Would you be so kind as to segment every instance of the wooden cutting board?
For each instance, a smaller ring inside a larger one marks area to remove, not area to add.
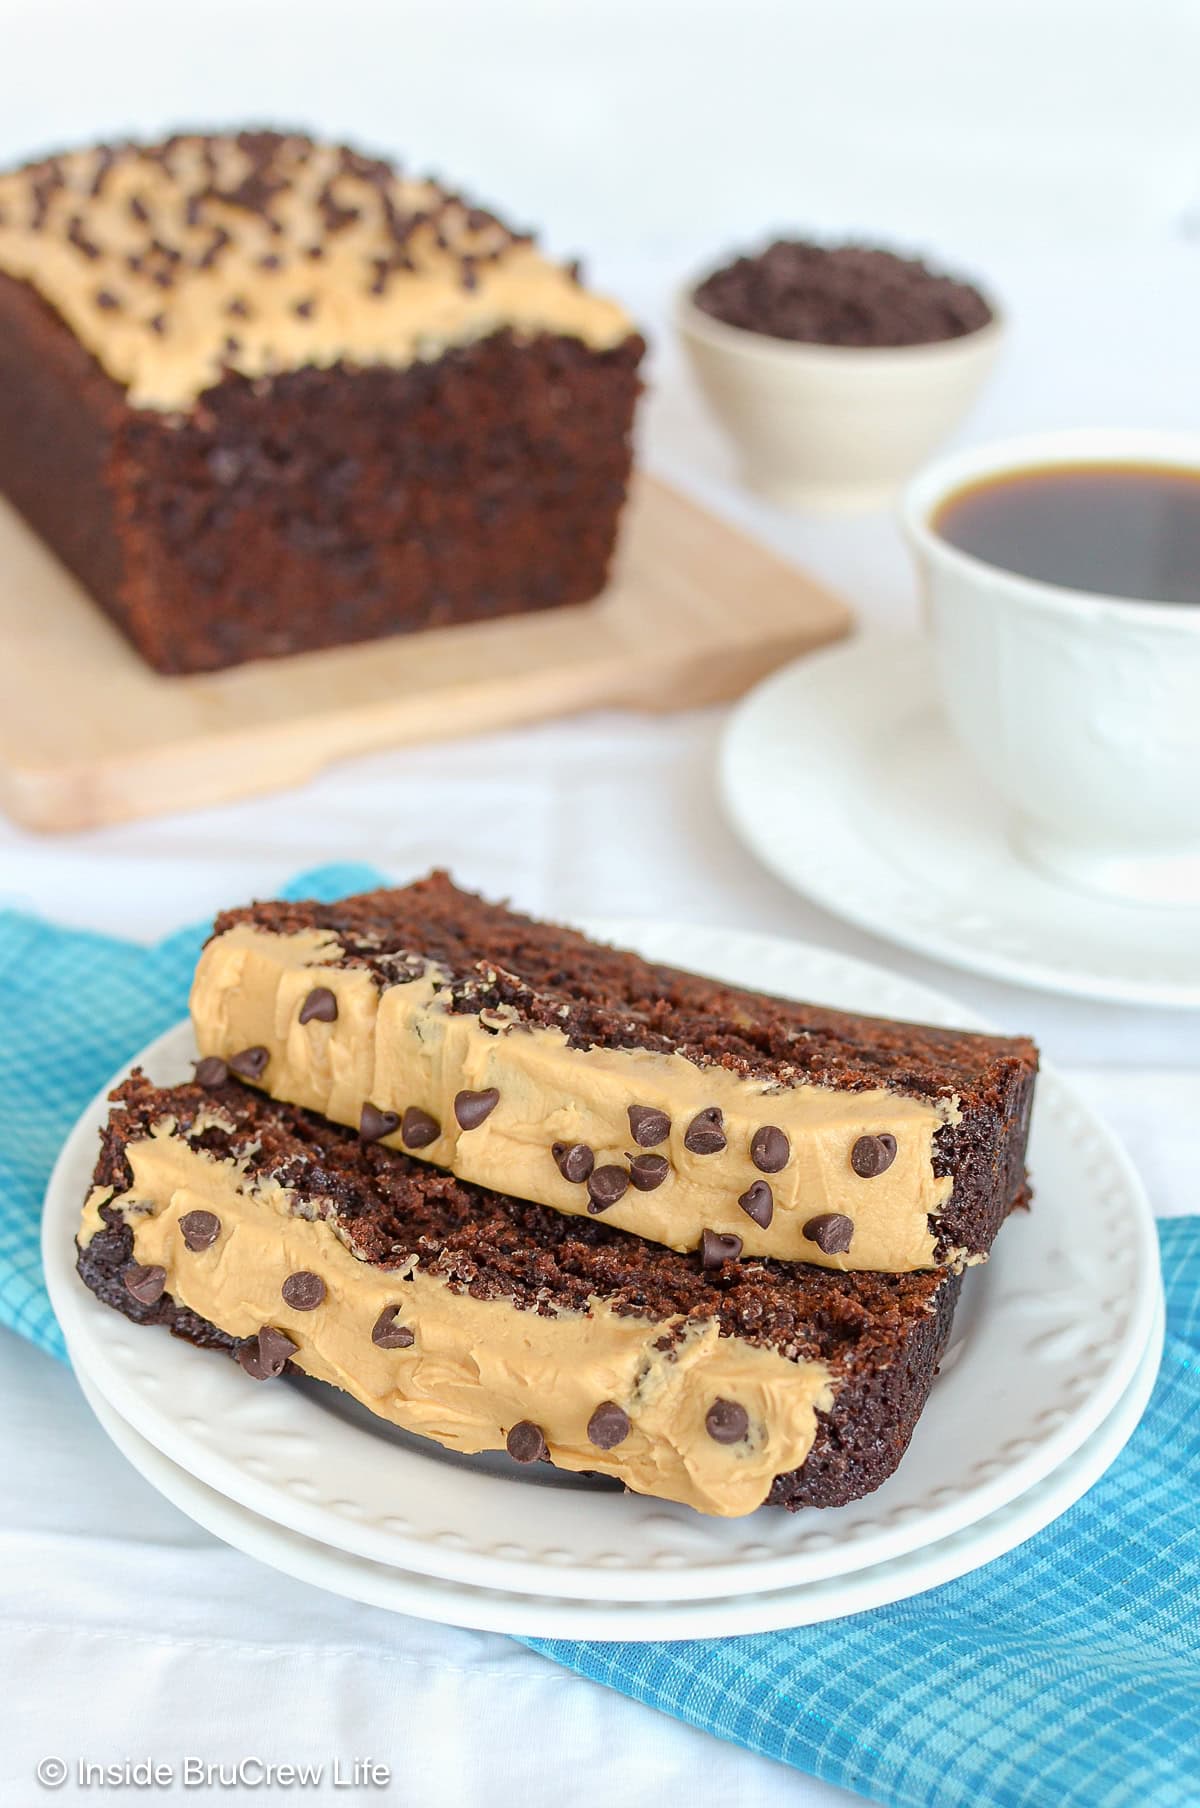
[[[333,760],[398,744],[464,735],[604,704],[671,711],[733,697],[773,668],[848,631],[852,617],[843,601],[658,480],[639,476],[629,503],[613,582],[595,603],[254,664],[203,676],[164,678],[146,667],[85,593],[5,504],[0,505],[0,805],[18,823],[47,831],[71,830],[217,803],[304,782]]]

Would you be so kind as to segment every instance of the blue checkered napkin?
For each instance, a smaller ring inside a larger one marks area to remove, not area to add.
[[[1169,1316],[1165,1363],[1145,1418],[1123,1456],[1079,1504],[1020,1549],[968,1577],[895,1606],[820,1626],[758,1637],[654,1645],[527,1640],[548,1658],[707,1730],[895,1808],[1200,1808],[1200,1217],[1160,1224]],[[0,1320],[58,1355],[64,1350],[42,1283],[37,1243],[41,1200],[57,1152],[83,1107],[120,1064],[185,1013],[190,975],[206,929],[187,929],[148,949],[10,914],[0,919]],[[370,868],[333,867],[302,875],[285,894],[332,897],[379,882]]]
[[[1163,1367],[1145,1417],[1123,1455],[1094,1488],[1062,1518],[1008,1556],[927,1594],[867,1614],[789,1632],[724,1640],[647,1644],[526,1641],[554,1661],[716,1734],[895,1808],[1196,1808],[1200,1803],[1200,1217],[1159,1222],[1169,1324]]]
[[[0,912],[0,1100],[4,1101],[0,1142],[0,1321],[60,1357],[66,1350],[44,1289],[39,1248],[42,1200],[52,1167],[64,1140],[86,1104],[122,1063],[185,1015],[192,971],[209,926],[205,923],[178,932],[151,948],[93,934],[63,929],[18,912]],[[330,899],[384,882],[374,868],[339,864],[303,874],[284,889],[284,896]]]

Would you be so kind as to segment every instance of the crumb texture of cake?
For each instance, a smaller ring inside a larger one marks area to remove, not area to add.
[[[656,1248],[598,1221],[576,1221],[537,1205],[482,1190],[228,1080],[159,1090],[137,1072],[118,1089],[78,1237],[80,1276],[99,1298],[135,1320],[229,1352],[253,1380],[274,1379],[289,1365],[345,1390],[381,1417],[464,1452],[506,1448],[521,1462],[547,1457],[559,1467],[612,1474],[637,1491],[686,1502],[709,1514],[743,1515],[769,1500],[787,1506],[842,1504],[880,1485],[905,1451],[949,1330],[960,1277],[944,1273],[848,1276],[801,1265],[719,1263]]]
[[[443,873],[408,887],[325,904],[266,903],[222,914],[197,967],[190,1007],[200,1050],[271,1093],[450,1170],[473,1183],[607,1223],[683,1252],[726,1238],[743,1254],[844,1269],[906,1272],[983,1258],[1006,1213],[1029,1197],[1023,1160],[1037,1056],[1031,1042],[888,1022],[757,995],[606,948],[459,891]]]
[[[624,312],[489,213],[431,181],[408,178],[388,163],[293,133],[240,132],[75,150],[0,176],[0,486],[154,666],[165,672],[210,670],[252,659],[590,599],[604,586],[629,470],[641,340]]]

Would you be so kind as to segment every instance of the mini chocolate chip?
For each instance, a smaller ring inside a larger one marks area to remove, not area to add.
[[[473,1130],[483,1123],[498,1104],[500,1095],[496,1087],[478,1091],[462,1090],[456,1094],[454,1102],[454,1113],[460,1128],[465,1131]]]
[[[518,1463],[527,1464],[540,1460],[548,1454],[544,1436],[540,1428],[529,1420],[522,1420],[512,1427],[506,1438],[506,1447],[509,1454]]]
[[[228,1065],[231,1070],[242,1077],[253,1080],[261,1078],[269,1062],[269,1051],[265,1046],[255,1045],[229,1057]]]
[[[707,1228],[702,1231],[701,1250],[703,1267],[707,1270],[720,1268],[724,1263],[737,1260],[741,1255],[743,1247],[742,1239],[734,1233],[722,1234]]]
[[[385,1349],[411,1347],[415,1341],[414,1333],[407,1327],[394,1322],[400,1310],[398,1305],[388,1305],[380,1314],[372,1330],[372,1342],[378,1347]]]
[[[189,1251],[200,1252],[210,1247],[220,1234],[221,1224],[219,1217],[213,1212],[199,1209],[190,1211],[179,1219],[179,1226],[185,1245]]]
[[[845,1253],[850,1249],[854,1228],[853,1221],[845,1215],[836,1213],[826,1213],[813,1217],[803,1225],[803,1234],[812,1241],[826,1254]]]
[[[269,1325],[262,1327],[253,1340],[241,1346],[236,1353],[236,1359],[246,1374],[255,1381],[274,1378],[281,1374],[289,1358],[297,1352],[298,1345],[283,1331]]]
[[[313,1020],[328,1023],[336,1021],[338,1017],[338,1008],[336,996],[330,988],[321,986],[310,991],[300,1010],[298,1020],[302,1026]]]
[[[772,1189],[766,1181],[753,1181],[749,1188],[738,1197],[738,1204],[752,1221],[765,1230],[772,1221],[774,1208]]]
[[[757,1129],[752,1137],[750,1149],[752,1162],[763,1173],[775,1173],[781,1171],[786,1165],[790,1157],[790,1142],[786,1134],[777,1126],[765,1125]]]
[[[441,1127],[437,1120],[421,1108],[413,1106],[406,1109],[403,1116],[401,1127],[401,1136],[405,1146],[416,1149],[427,1147],[441,1136]]]
[[[207,1089],[214,1089],[226,1083],[229,1071],[227,1063],[219,1057],[212,1056],[201,1059],[196,1065],[194,1077],[196,1082]]]
[[[629,1175],[625,1169],[614,1164],[608,1164],[593,1171],[588,1179],[587,1186],[590,1202],[588,1209],[591,1214],[598,1214],[614,1206],[626,1192],[629,1184]]]
[[[364,1102],[360,1116],[359,1135],[363,1142],[374,1142],[392,1134],[398,1129],[400,1122],[399,1114],[392,1111],[382,1110],[369,1102]]]
[[[573,1184],[583,1184],[593,1172],[595,1159],[592,1149],[584,1143],[567,1144],[555,1141],[551,1150],[554,1159],[565,1179]]]
[[[126,1290],[140,1303],[147,1306],[155,1304],[162,1296],[165,1288],[166,1272],[164,1267],[158,1265],[144,1266],[131,1262],[123,1271],[122,1278]]]
[[[591,1443],[602,1450],[612,1449],[624,1441],[631,1429],[631,1419],[621,1406],[610,1400],[600,1403],[590,1417],[587,1427],[587,1435]]]
[[[669,1176],[670,1168],[668,1160],[661,1155],[644,1153],[633,1156],[630,1160],[629,1174],[631,1182],[636,1189],[644,1192],[654,1190],[665,1182]]]
[[[281,1290],[283,1300],[291,1308],[301,1311],[312,1311],[322,1304],[326,1296],[326,1286],[324,1280],[313,1271],[296,1271],[284,1280]]]
[[[728,1445],[742,1441],[746,1436],[749,1425],[747,1410],[739,1403],[719,1398],[712,1403],[706,1415],[705,1424],[709,1436],[720,1444]]]
[[[664,1111],[654,1108],[635,1104],[628,1107],[627,1114],[632,1138],[640,1147],[651,1148],[666,1141],[669,1135],[671,1122],[668,1114]]]
[[[851,1151],[850,1161],[853,1169],[861,1178],[876,1178],[890,1168],[897,1155],[897,1143],[895,1137],[887,1133],[875,1135],[865,1135],[857,1139]]]
[[[714,1154],[726,1149],[726,1139],[723,1128],[723,1113],[719,1107],[709,1107],[697,1114],[689,1125],[684,1137],[684,1145],[691,1152],[700,1155]]]

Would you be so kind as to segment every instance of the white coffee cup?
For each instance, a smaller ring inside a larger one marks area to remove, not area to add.
[[[1173,466],[1200,476],[1200,434],[1123,430],[1078,430],[1010,439],[937,460],[913,480],[902,499],[901,516],[919,567],[944,707],[960,740],[1013,810],[1013,843],[1023,856],[1063,880],[1091,891],[1162,904],[1200,902],[1200,605],[1126,600],[1034,581],[993,566],[950,545],[933,526],[939,507],[966,484],[1024,470],[1112,463]]]

